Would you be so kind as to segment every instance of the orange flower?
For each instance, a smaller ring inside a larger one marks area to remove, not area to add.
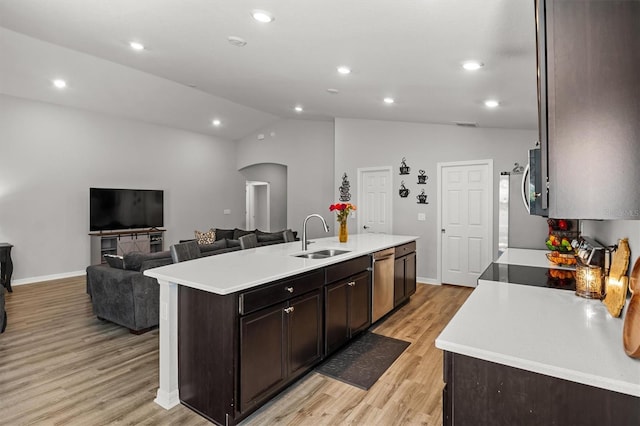
[[[330,205],[329,210],[337,212],[337,221],[340,222],[346,221],[351,211],[357,210],[356,206],[350,203],[336,203]]]

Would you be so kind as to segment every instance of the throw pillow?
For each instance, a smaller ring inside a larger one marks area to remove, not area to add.
[[[196,239],[199,245],[211,244],[215,242],[216,240],[216,232],[212,227],[210,230],[205,232],[201,232],[197,230],[194,231],[195,235],[195,239]]]
[[[109,266],[114,268],[121,269],[125,269],[123,256],[114,255],[108,254],[104,254],[105,261],[106,261]]]

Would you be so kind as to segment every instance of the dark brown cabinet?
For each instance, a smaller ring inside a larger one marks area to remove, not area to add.
[[[241,400],[240,411],[246,411],[270,396],[287,382],[303,372],[322,357],[322,307],[320,290],[316,290],[289,301],[266,308],[249,315],[240,318],[240,380]]]
[[[416,291],[416,263],[415,242],[404,246],[400,246],[400,250],[396,249],[396,257],[394,265],[394,307],[396,307],[410,298]]]
[[[326,349],[325,353],[329,355],[348,341],[354,336],[368,327],[371,323],[370,272],[366,271],[325,287],[325,333],[326,339],[325,343]]]
[[[549,425],[640,425],[640,398],[508,366],[446,351],[445,350],[443,374],[445,385],[443,392],[443,425],[487,425],[496,426],[519,425],[526,426]]]
[[[640,177],[640,79],[637,74],[640,64],[640,1],[634,0],[536,0],[538,36],[538,77],[540,137],[542,153],[541,169],[543,180],[548,176],[548,212],[550,217],[585,219],[640,219],[640,193],[636,187]]]

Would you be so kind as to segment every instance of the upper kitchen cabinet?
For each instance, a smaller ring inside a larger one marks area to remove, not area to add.
[[[549,217],[585,219],[640,219],[640,92],[640,0],[536,0],[536,13],[538,36],[538,80],[542,176],[548,176],[549,199],[548,197]]]

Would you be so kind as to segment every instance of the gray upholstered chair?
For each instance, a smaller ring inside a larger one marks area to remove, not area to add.
[[[239,240],[241,248],[242,249],[248,249],[257,247],[258,239],[257,241],[257,236],[254,234],[250,234],[239,237]]]
[[[295,241],[295,237],[292,230],[288,229],[282,232],[285,244],[287,242],[293,242]]]
[[[177,263],[201,257],[201,252],[198,244],[196,240],[182,243],[175,244],[170,247],[170,252],[173,263]]]

